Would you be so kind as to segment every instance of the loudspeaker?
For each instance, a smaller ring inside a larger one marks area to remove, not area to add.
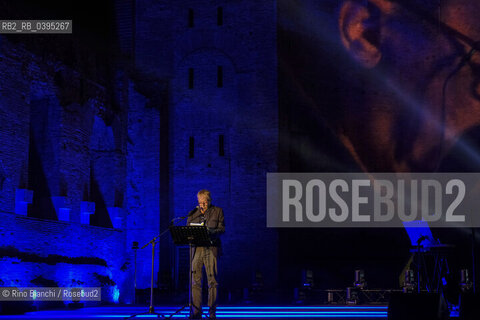
[[[480,295],[471,293],[462,293],[460,297],[460,320],[471,320],[475,319],[475,320],[479,319],[480,315]]]
[[[440,294],[424,293],[392,293],[389,303],[388,310],[388,320],[437,320],[446,319],[448,316],[448,309],[443,299]]]

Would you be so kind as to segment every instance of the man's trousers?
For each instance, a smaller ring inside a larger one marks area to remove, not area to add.
[[[193,317],[201,317],[202,293],[202,278],[203,274],[202,269],[205,265],[206,276],[207,274],[208,289],[208,294],[209,318],[215,318],[217,295],[217,259],[213,253],[212,247],[197,247],[195,250],[195,254],[192,263],[192,289]]]

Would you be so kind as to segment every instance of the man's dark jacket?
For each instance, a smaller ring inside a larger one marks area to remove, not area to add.
[[[217,258],[221,253],[221,242],[219,236],[225,232],[225,227],[224,216],[222,208],[213,205],[209,205],[211,206],[205,211],[204,215],[205,223],[213,240],[212,248],[213,253]],[[190,225],[190,223],[202,223],[202,214],[198,208],[192,215],[188,217],[187,221],[187,225]]]

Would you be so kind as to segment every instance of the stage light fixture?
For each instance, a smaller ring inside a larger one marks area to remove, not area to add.
[[[468,269],[462,269],[460,272],[460,288],[462,292],[466,292],[471,290],[470,289],[472,288],[472,283],[469,277]]]
[[[415,276],[414,270],[408,269],[405,272],[405,280],[402,289],[404,293],[413,293],[416,287]]]
[[[346,301],[347,305],[355,305],[359,303],[359,288],[355,287],[347,287],[346,294]]]
[[[355,270],[355,278],[354,285],[355,287],[360,289],[364,289],[367,287],[367,283],[365,278],[365,274],[364,270],[358,269],[360,270]]]
[[[314,281],[313,272],[312,270],[304,269],[302,272],[303,287],[306,288],[313,288],[314,286]]]

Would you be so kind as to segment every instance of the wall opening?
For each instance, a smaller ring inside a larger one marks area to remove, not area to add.
[[[193,89],[194,85],[194,70],[193,68],[189,68],[188,83],[188,87],[189,89]]]
[[[222,88],[223,86],[223,66],[217,66],[217,87]]]
[[[219,156],[221,156],[221,157],[225,156],[224,139],[224,135],[222,134],[220,135],[219,136]]]
[[[189,8],[188,11],[188,26],[189,28],[193,28],[194,26],[194,10],[191,8]]]
[[[194,138],[192,135],[189,139],[189,158],[194,158]]]
[[[223,7],[218,7],[217,10],[217,24],[218,26],[222,26],[223,24]]]

